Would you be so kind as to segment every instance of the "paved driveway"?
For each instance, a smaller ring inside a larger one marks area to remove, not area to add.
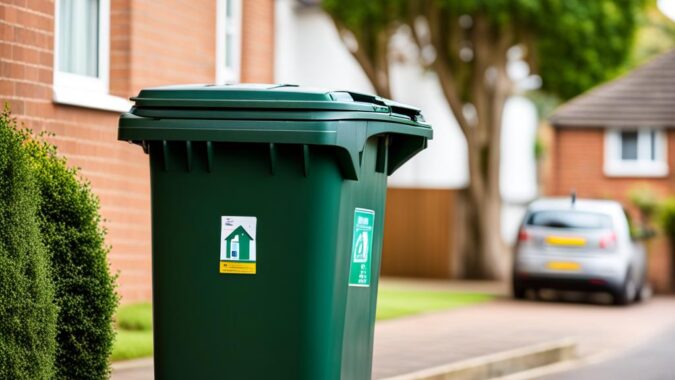
[[[589,380],[639,379],[644,380],[670,380],[675,379],[675,329],[671,329],[663,334],[653,338],[647,342],[607,360],[597,363],[577,368],[553,375],[542,377],[546,380],[576,380],[580,379]]]
[[[570,337],[578,339],[578,354],[586,357],[608,355],[629,350],[675,328],[675,298],[657,297],[643,304],[622,308],[605,305],[582,303],[521,301],[517,302],[504,298],[488,303],[460,309],[380,322],[376,325],[373,378],[379,379],[480,356]],[[139,380],[152,379],[152,368],[147,361],[139,368],[118,369],[113,372],[112,380]]]

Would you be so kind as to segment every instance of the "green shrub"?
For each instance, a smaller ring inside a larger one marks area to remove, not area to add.
[[[55,299],[59,308],[57,328],[56,370],[58,379],[103,379],[109,376],[109,360],[114,338],[112,319],[118,300],[115,290],[115,277],[110,274],[107,258],[108,248],[105,244],[105,231],[100,227],[99,202],[88,184],[80,179],[76,170],[67,166],[65,159],[57,155],[55,147],[39,139],[30,139],[26,145],[31,156],[40,196],[38,212],[40,229],[43,241],[50,254],[56,292]]]
[[[669,198],[662,202],[659,211],[658,217],[659,223],[663,231],[671,240],[675,241],[675,198]]]
[[[54,289],[50,276],[47,251],[41,242],[37,214],[39,195],[30,167],[30,162],[23,146],[26,136],[24,132],[18,132],[15,121],[11,117],[6,107],[0,116],[0,379],[50,379],[54,374],[54,358],[57,309],[54,304]]]
[[[659,202],[658,197],[654,191],[649,187],[644,185],[642,186],[633,188],[629,192],[629,198],[632,204],[639,210],[641,218],[644,223],[649,223],[659,208]]]

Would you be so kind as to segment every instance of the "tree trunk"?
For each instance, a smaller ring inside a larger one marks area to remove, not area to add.
[[[508,277],[508,270],[510,261],[508,252],[501,236],[501,208],[502,204],[499,198],[490,200],[484,199],[477,201],[471,194],[471,182],[467,189],[460,190],[457,208],[457,222],[455,251],[456,257],[453,261],[455,270],[453,275],[460,278],[473,279],[504,279]]]

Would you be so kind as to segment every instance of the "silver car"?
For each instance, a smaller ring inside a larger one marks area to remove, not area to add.
[[[640,299],[646,279],[646,260],[644,246],[631,238],[629,223],[625,211],[617,201],[577,199],[573,196],[569,198],[551,198],[534,201],[529,206],[520,229],[515,251],[513,270],[513,294],[516,299],[524,298],[528,289],[548,289],[587,291],[606,291],[611,293],[615,304],[624,305]]]

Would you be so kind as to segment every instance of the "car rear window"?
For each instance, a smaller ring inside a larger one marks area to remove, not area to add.
[[[598,213],[574,211],[557,210],[551,211],[538,211],[531,214],[528,218],[527,225],[532,226],[537,226],[554,228],[575,229],[605,229],[611,227],[611,219],[608,215]]]

